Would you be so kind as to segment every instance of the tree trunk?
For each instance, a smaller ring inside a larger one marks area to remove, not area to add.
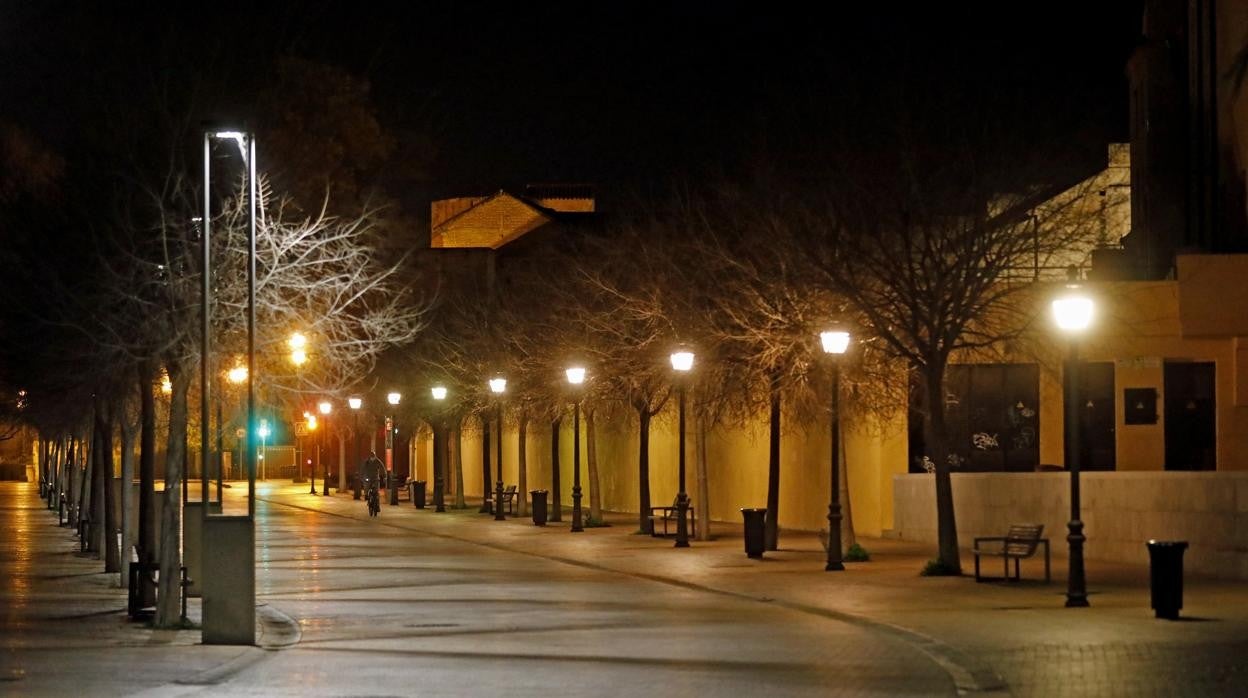
[[[131,521],[135,504],[133,483],[135,463],[134,452],[136,437],[136,426],[130,422],[126,404],[123,400],[121,411],[121,418],[119,423],[121,446],[121,518],[122,544],[120,552],[120,587],[128,588],[129,581],[128,566],[131,548],[136,544],[136,532]]]
[[[853,522],[851,500],[849,495],[850,489],[847,476],[848,470],[846,456],[846,439],[840,438],[840,456],[839,461],[840,479],[838,496],[842,507],[842,523],[841,527],[842,551],[847,551],[851,545],[856,544],[856,536]]]
[[[527,440],[528,416],[526,409],[520,408],[518,416],[518,427],[517,431],[518,445],[518,479],[517,508],[518,516],[522,517],[528,515],[527,454]]]
[[[106,454],[103,445],[107,421],[101,398],[97,397],[92,419],[91,446],[92,467],[89,523],[89,550],[93,551],[98,559],[104,559],[106,572],[115,571],[108,568],[108,562],[106,558],[107,516],[107,483],[111,475],[104,460],[112,454]]]
[[[448,442],[452,449],[455,473],[455,503],[454,508],[459,509],[467,508],[464,493],[464,483],[462,449],[462,419],[456,428],[450,431]]]
[[[556,417],[551,424],[551,460],[552,484],[550,496],[548,520],[552,522],[562,522],[561,498],[560,494],[561,490],[560,467],[560,434],[561,418]]]
[[[169,427],[166,444],[164,504],[160,529],[161,541],[159,587],[154,625],[160,629],[180,626],[181,574],[182,480],[188,422],[188,389],[192,373],[179,366],[168,366],[172,388],[170,399]]]
[[[653,534],[653,523],[649,518],[651,506],[649,445],[650,439],[650,425],[652,416],[646,407],[637,408],[639,419],[639,527],[638,532],[642,534]]]
[[[951,465],[949,461],[949,442],[946,422],[943,383],[945,368],[944,362],[933,362],[926,367],[925,376],[928,403],[927,418],[927,449],[934,459],[939,551],[939,560],[947,570],[960,574],[961,568],[951,484]]]
[[[347,490],[346,475],[346,432],[340,429],[337,434],[339,443],[338,466],[338,481],[337,490],[340,492]]]
[[[104,475],[104,538],[105,572],[120,573],[122,569],[118,535],[119,529],[117,481],[114,477],[113,445],[114,413],[106,411],[101,422],[97,424],[97,429],[100,433],[97,442],[100,452],[100,461]]]
[[[588,481],[590,500],[590,508],[589,521],[594,524],[602,524],[601,495],[596,446],[595,431],[595,410],[591,408],[585,410],[585,434]]]
[[[779,513],[780,464],[781,414],[780,392],[778,382],[773,377],[770,388],[769,449],[767,512],[765,526],[765,550],[777,550],[779,529],[778,523]]]
[[[707,454],[707,433],[706,421],[703,416],[699,415],[695,419],[695,456],[697,504],[695,508],[697,519],[697,532],[696,539],[700,541],[711,541],[710,529],[709,488]]]
[[[491,434],[490,421],[487,415],[483,413],[480,419],[482,439],[482,453],[481,457],[482,469],[483,500],[479,513],[492,513],[491,500],[492,496],[491,465]]]
[[[154,491],[156,443],[156,410],[154,394],[154,385],[156,374],[154,361],[148,360],[139,362],[138,375],[140,402],[139,505],[138,528],[138,557],[145,565],[153,565],[157,562],[155,552],[156,530],[157,522],[155,518]],[[143,580],[142,603],[145,608],[155,603],[156,591],[150,581],[150,575],[140,575]]]

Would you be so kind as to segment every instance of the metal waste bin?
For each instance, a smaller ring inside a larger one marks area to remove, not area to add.
[[[763,508],[741,508],[744,521],[744,538],[745,552],[749,558],[761,559],[764,553],[765,545],[765,525],[767,509]]]
[[[1155,617],[1173,620],[1177,620],[1183,604],[1183,555],[1188,546],[1187,541],[1169,541],[1149,540],[1147,544],[1150,558],[1150,571],[1151,605],[1155,612]]]
[[[416,509],[424,509],[426,505],[426,501],[427,481],[420,480],[416,480],[410,483],[411,491],[411,498]]]
[[[398,488],[396,484],[397,479],[392,472],[387,474],[386,480],[385,484],[388,492],[388,505],[398,505]]]
[[[539,490],[530,491],[532,503],[532,519],[534,524],[538,526],[545,526],[547,521],[547,504],[548,490]]]

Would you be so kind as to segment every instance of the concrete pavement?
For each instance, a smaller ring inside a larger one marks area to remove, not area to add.
[[[930,550],[894,541],[863,540],[874,559],[837,573],[822,572],[822,551],[813,535],[783,534],[780,550],[754,562],[743,554],[739,525],[715,524],[715,540],[677,551],[669,540],[634,535],[635,515],[607,515],[612,526],[571,534],[566,521],[539,529],[523,518],[499,522],[470,508],[441,514],[403,502],[369,521],[363,504],[346,495],[312,498],[302,486],[263,485],[259,499],[258,600],[278,631],[283,617],[294,618],[299,642],[279,650],[194,646],[198,633],[149,631],[117,620],[125,598],[101,579],[100,563],[67,552],[75,543],[25,485],[0,485],[4,518],[21,522],[15,544],[0,548],[0,571],[13,581],[4,587],[2,694],[57,695],[62,685],[46,670],[63,657],[98,657],[82,666],[99,668],[142,658],[143,670],[115,677],[103,668],[98,683],[74,670],[76,685],[177,695],[202,691],[246,695],[476,695],[486,692],[581,695],[690,694],[725,688],[750,695],[946,695],[956,692],[1021,695],[1245,695],[1243,663],[1248,647],[1248,592],[1240,585],[1188,578],[1184,623],[1154,620],[1148,606],[1147,569],[1089,564],[1090,609],[1063,609],[1064,565],[1056,559],[1053,585],[1041,583],[1042,562],[1024,563],[1024,583],[979,585],[969,578],[921,578],[917,574]]]

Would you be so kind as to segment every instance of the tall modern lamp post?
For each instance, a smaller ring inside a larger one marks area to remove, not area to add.
[[[578,366],[566,368],[566,379],[574,391],[573,460],[573,470],[574,478],[572,495],[573,501],[573,507],[571,532],[583,532],[582,495],[580,480],[580,454],[579,419],[580,389],[585,379],[585,368]]]
[[[435,512],[445,512],[444,476],[446,453],[446,431],[442,421],[441,407],[447,396],[447,388],[440,385],[431,387],[431,395],[434,401],[433,429],[434,441],[433,447],[434,473],[434,496]]]
[[[686,490],[686,377],[693,367],[695,357],[693,353],[682,348],[669,356],[673,370],[677,371],[679,436],[678,474],[677,517],[677,532],[675,548],[689,547],[687,514],[688,510],[688,498]]]
[[[359,446],[359,411],[362,406],[362,399],[357,396],[348,397],[348,405],[352,412],[353,417],[352,438],[352,461],[358,468],[358,463],[360,462],[358,444]],[[340,489],[345,486],[345,483],[340,481]],[[354,489],[357,493],[359,489]]]
[[[490,391],[496,395],[497,451],[497,471],[495,497],[495,521],[501,521],[505,520],[503,508],[503,435],[503,395],[505,391],[507,382],[506,378],[499,376],[489,380]]]
[[[261,479],[267,480],[267,466],[265,466],[267,451],[267,439],[271,432],[266,419],[261,419],[257,433],[261,441],[261,447],[259,457],[260,462],[262,466],[261,475]]]
[[[309,494],[313,495],[317,494],[315,486],[315,469],[317,464],[312,457],[309,457],[306,452],[308,443],[305,437],[304,446],[304,457],[307,461],[309,474],[310,486],[310,490]],[[306,429],[309,436],[315,437],[315,433],[318,427],[318,421],[315,415],[309,412],[304,412]],[[319,440],[317,440],[317,452],[316,459],[319,459]]]
[[[400,392],[389,392],[386,399],[391,408],[392,414],[385,417],[385,426],[386,430],[385,441],[388,497],[389,505],[398,505],[398,494],[394,484],[393,462],[394,422],[393,410],[400,404],[401,396]]]
[[[844,571],[841,540],[842,512],[840,500],[840,419],[839,404],[840,382],[840,357],[847,351],[850,340],[850,333],[840,330],[833,330],[820,333],[823,351],[832,357],[831,436],[830,483],[830,498],[827,518],[829,522],[826,571]]]
[[[287,341],[287,345],[290,350],[289,359],[295,367],[296,373],[296,391],[301,390],[301,373],[302,367],[307,361],[307,339],[302,333],[296,331],[291,334]],[[297,449],[300,460],[297,464],[296,477],[302,477],[303,461],[308,459],[301,448]],[[310,478],[313,482],[309,493],[315,496],[314,474],[310,472]],[[304,412],[306,421],[309,413]]]
[[[1051,304],[1055,323],[1060,332],[1069,338],[1069,355],[1066,367],[1065,405],[1066,453],[1070,475],[1070,491],[1071,519],[1068,524],[1069,564],[1066,607],[1088,607],[1083,550],[1085,539],[1080,508],[1080,465],[1081,448],[1080,425],[1080,365],[1078,340],[1091,325],[1095,312],[1095,302],[1073,282]]]
[[[203,519],[201,549],[203,560],[226,560],[211,574],[204,575],[200,589],[206,603],[202,620],[202,641],[206,644],[255,644],[255,574],[254,551],[255,483],[255,450],[249,440],[255,426],[256,241],[257,183],[256,139],[252,133],[211,129],[203,132],[203,188],[201,288],[202,292],[201,343],[201,408],[202,502],[208,490],[208,408],[211,391],[208,378],[208,367],[211,361],[211,226],[212,220],[211,175],[212,145],[215,140],[230,140],[236,143],[247,167],[247,296],[246,307],[247,347],[247,438],[248,507],[246,516],[208,516],[207,506],[202,511]]]
[[[329,471],[328,466],[324,466],[322,445],[329,433],[329,416],[332,411],[332,403],[328,401],[321,401],[318,405],[318,409],[323,419],[325,428],[322,430],[322,434],[318,442],[318,465],[323,466],[323,480],[322,495],[327,496],[330,494],[329,489]]]

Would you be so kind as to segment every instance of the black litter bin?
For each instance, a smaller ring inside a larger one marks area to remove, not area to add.
[[[391,472],[386,479],[386,485],[388,493],[388,501],[389,505],[398,505],[398,488],[396,485],[397,479]]]
[[[741,508],[744,521],[744,537],[745,551],[748,557],[758,559],[763,557],[765,545],[765,525],[767,509],[763,508]]]
[[[532,519],[534,524],[538,526],[545,526],[547,521],[547,504],[548,490],[532,490],[530,493],[532,501]]]
[[[1149,540],[1147,544],[1150,560],[1151,605],[1155,612],[1155,617],[1173,620],[1177,620],[1183,604],[1183,555],[1188,546],[1187,541],[1167,541]]]
[[[415,508],[422,509],[426,507],[426,499],[427,481],[420,480],[416,480],[410,483],[411,489],[411,498],[414,504]]]

